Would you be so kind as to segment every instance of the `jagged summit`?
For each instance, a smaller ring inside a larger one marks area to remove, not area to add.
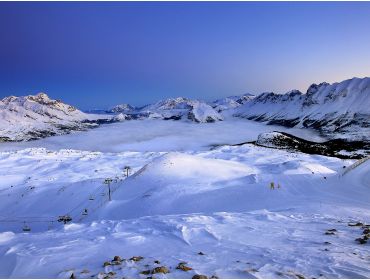
[[[215,101],[211,103],[211,106],[219,112],[223,112],[222,111],[236,108],[246,103],[254,98],[255,96],[251,94],[247,93],[246,94],[239,96],[231,96],[216,100]]]
[[[133,112],[135,109],[136,108],[130,105],[131,104],[124,103],[115,106],[106,112],[111,113],[124,113]]]
[[[72,130],[80,130],[89,126],[82,121],[89,119],[89,115],[84,113],[72,106],[64,103],[62,101],[49,98],[47,94],[43,93],[38,94],[18,97],[14,96],[5,97],[0,102],[0,138],[4,141],[15,141],[36,139],[42,137],[66,133]]]
[[[248,94],[223,98],[210,103],[183,97],[169,98],[138,108],[125,103],[115,106],[108,113],[120,114],[116,116],[98,116],[84,113],[72,106],[50,98],[44,93],[19,97],[11,96],[3,98],[0,102],[0,137],[2,141],[27,140],[48,136],[86,128],[87,124],[86,120],[91,120],[90,125],[96,125],[96,119],[102,119],[99,123],[146,119],[179,120],[201,123],[221,121],[225,118],[237,117],[290,127],[309,128],[317,129],[323,134],[332,138],[344,138],[368,141],[370,133],[370,78],[353,78],[337,83],[330,84],[325,82],[311,85],[304,94],[298,90],[292,90],[284,94],[277,94],[273,92],[265,92],[256,96]]]
[[[285,94],[278,94],[270,92],[261,94],[252,100],[243,105],[235,109],[234,116],[242,117],[254,120],[267,122],[270,124],[278,124],[293,127],[305,127],[317,129],[326,134],[335,134],[340,137],[345,135],[352,137],[368,138],[370,123],[370,78],[355,78],[336,83],[330,84],[326,83],[312,84],[304,94],[296,89]]]
[[[223,120],[222,116],[208,104],[202,101],[181,97],[175,98],[170,98],[159,101],[153,104],[147,105],[139,109],[135,114],[135,118],[152,118],[168,120],[190,120],[199,123],[209,122],[213,122]]]
[[[178,97],[174,98],[170,98],[158,101],[158,102],[144,106],[142,110],[152,111],[150,110],[162,110],[181,109],[186,109],[191,108],[191,106],[197,102],[197,101],[189,99],[190,98],[181,97]]]

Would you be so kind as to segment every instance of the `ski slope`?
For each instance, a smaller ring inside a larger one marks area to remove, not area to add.
[[[78,278],[145,278],[151,275],[141,273],[164,265],[170,272],[166,274],[154,273],[154,278],[192,278],[195,274],[225,278],[370,278],[370,244],[359,244],[354,240],[362,235],[362,228],[347,225],[355,221],[369,224],[370,216],[369,192],[370,165],[368,160],[342,176],[343,171],[356,161],[283,151],[246,144],[241,146],[223,146],[213,149],[149,152],[145,151],[97,152],[67,149],[55,150],[33,148],[0,152],[0,278],[68,278],[72,275]],[[57,223],[58,216],[67,214],[73,218],[72,223]],[[120,264],[103,266],[104,262],[110,262],[115,255],[125,259]],[[111,188],[112,201],[108,201],[108,186],[102,182],[112,177]],[[192,270],[184,271],[176,268],[182,261]],[[122,169],[128,165],[133,169],[127,179]],[[129,260],[134,256],[143,256],[142,261]],[[30,232],[22,232],[24,224],[31,228]],[[336,230],[332,235],[324,234],[332,229]],[[84,209],[88,209],[88,215],[83,215]]]

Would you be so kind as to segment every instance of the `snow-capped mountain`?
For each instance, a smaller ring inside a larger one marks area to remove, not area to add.
[[[235,109],[234,116],[247,118],[252,120],[261,121],[265,121],[271,124],[278,124],[291,127],[301,127],[317,129],[327,135],[335,135],[336,138],[344,136],[348,138],[368,139],[370,134],[370,78],[353,78],[339,83],[327,84],[329,83],[314,84],[309,87],[306,93],[295,90],[289,92],[285,94],[278,94],[271,92],[264,93],[247,102],[242,106]]]
[[[223,120],[223,117],[214,109],[211,106],[204,102],[197,100],[188,99],[188,98],[179,97],[177,98],[171,98],[159,101],[153,104],[147,105],[141,108],[135,114],[135,118],[149,118],[169,120],[171,119],[176,120],[189,120],[200,123],[209,122],[213,122]]]
[[[232,109],[236,108],[246,103],[254,98],[255,96],[251,94],[248,93],[240,96],[230,96],[225,98],[219,99],[215,101],[210,104],[216,111],[221,112],[225,110]]]
[[[19,97],[11,96],[5,98],[0,101],[0,139],[3,141],[15,141],[28,140],[40,138],[53,135],[64,134],[72,130],[81,130],[94,125],[83,122],[86,120],[92,120],[97,118],[97,115],[86,114],[72,106],[64,103],[62,101],[50,99],[44,92],[38,94]]]
[[[135,109],[136,108],[130,105],[131,104],[127,104],[123,103],[125,104],[120,104],[115,106],[106,112],[111,113],[129,113],[134,111]]]
[[[75,108],[60,101],[50,99],[45,93],[20,97],[10,96],[0,101],[0,141],[13,141],[28,140],[66,133],[72,130],[81,130],[91,127],[95,127],[99,124],[141,119],[185,120],[200,123],[220,121],[231,116],[291,127],[308,128],[316,129],[330,138],[344,138],[354,140],[370,140],[370,78],[354,78],[338,83],[331,84],[325,83],[311,85],[305,93],[293,90],[285,94],[277,94],[269,91],[256,96],[249,94],[228,97],[209,103],[182,97],[165,99],[152,104],[137,108],[127,104],[120,104],[105,112],[118,114],[116,116],[100,114],[96,115],[82,112]]]

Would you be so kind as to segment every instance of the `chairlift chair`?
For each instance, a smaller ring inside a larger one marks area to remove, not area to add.
[[[25,222],[24,221],[24,225],[22,229],[24,232],[30,232],[31,230],[31,228],[25,224],[27,223]]]
[[[58,222],[63,222],[65,224],[73,220],[72,219],[69,215],[63,215],[58,217]]]

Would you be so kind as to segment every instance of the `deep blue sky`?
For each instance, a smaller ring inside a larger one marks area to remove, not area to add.
[[[60,99],[84,109],[105,107],[124,102],[141,105],[163,98],[181,96],[210,100],[229,95],[237,95],[249,92],[257,94],[267,90],[282,93],[294,88],[305,90],[311,83],[325,81],[332,82],[354,77],[370,76],[370,2],[303,2],[299,3],[285,2],[202,2],[173,3],[165,2],[110,2],[32,2],[0,2],[0,96],[32,94],[42,90],[54,98]]]

